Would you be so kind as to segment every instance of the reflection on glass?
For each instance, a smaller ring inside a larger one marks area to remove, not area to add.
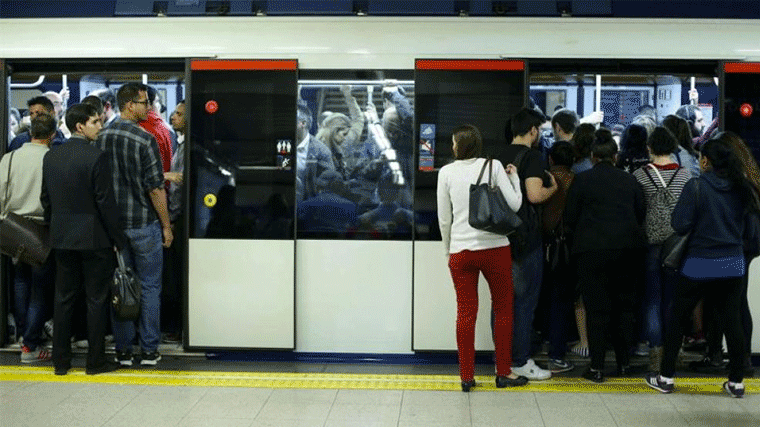
[[[413,84],[401,84],[394,81],[345,84],[339,81],[319,81],[315,82],[302,82],[297,115],[296,178],[296,191],[298,230],[299,237],[361,238],[410,238],[413,221],[411,184],[413,176],[413,132],[414,112],[407,93],[413,89]]]
[[[230,239],[292,239],[294,234],[294,171],[293,165],[294,118],[296,114],[296,71],[270,71],[250,70],[216,71],[196,71],[192,72],[191,127],[191,146],[192,160],[190,169],[191,219],[191,238]]]

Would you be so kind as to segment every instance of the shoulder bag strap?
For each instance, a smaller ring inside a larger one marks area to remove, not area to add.
[[[486,168],[486,167],[489,162],[487,159],[484,163],[479,175],[476,183],[475,184],[475,185],[479,185],[482,179],[482,177]],[[490,183],[490,176],[489,178],[489,185]]]
[[[7,215],[9,207],[8,208],[9,194],[10,178],[11,174],[11,170],[13,155],[15,154],[15,150],[10,153],[8,169],[6,184],[5,197],[4,195],[3,212],[4,216]]]

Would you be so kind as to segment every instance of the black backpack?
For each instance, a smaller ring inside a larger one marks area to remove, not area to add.
[[[523,200],[520,209],[516,212],[522,221],[522,223],[515,232],[509,236],[511,250],[513,258],[519,258],[528,254],[541,244],[540,217],[539,208],[530,203],[527,198],[527,194],[525,184],[525,182],[521,177],[520,184]],[[516,155],[514,163],[518,169],[518,173],[523,170],[523,165],[526,156],[531,148],[525,148]]]

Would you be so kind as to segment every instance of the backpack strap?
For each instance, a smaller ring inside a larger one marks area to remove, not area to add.
[[[643,167],[645,168],[642,168],[644,172],[650,180],[655,188],[657,188],[657,184],[656,183],[652,177],[650,171],[649,173],[649,168]]]
[[[656,174],[663,187],[663,188],[667,189],[668,185],[669,184],[666,184],[662,176],[656,166],[651,163],[649,163],[649,165],[651,168]]]
[[[673,174],[667,184],[668,187],[671,183],[672,183],[679,171],[683,169],[683,168],[679,166]]]

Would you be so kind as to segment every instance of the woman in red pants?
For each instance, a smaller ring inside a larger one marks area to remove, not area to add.
[[[514,294],[511,269],[511,255],[508,237],[476,229],[469,225],[469,195],[470,185],[475,183],[486,159],[481,158],[482,138],[478,129],[470,125],[464,125],[454,130],[452,139],[455,161],[441,168],[438,178],[437,191],[437,205],[439,224],[457,298],[457,320],[456,333],[462,390],[467,393],[474,385],[474,337],[478,306],[478,281],[481,271],[489,284],[494,314],[494,338],[496,349],[496,387],[518,386],[527,384],[528,380],[511,372],[511,349]],[[510,164],[504,169],[498,161],[494,160],[491,179],[501,190],[510,208],[516,211],[520,208],[522,197],[516,168]]]

